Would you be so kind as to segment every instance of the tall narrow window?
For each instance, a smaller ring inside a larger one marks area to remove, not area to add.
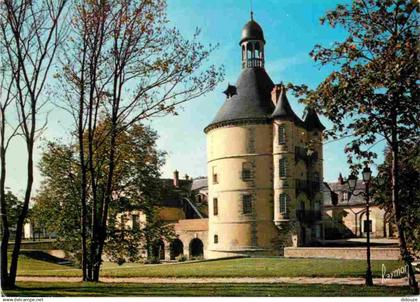
[[[286,158],[282,158],[281,160],[280,158],[279,165],[279,171],[280,177],[287,177],[287,160]]]
[[[140,224],[139,215],[135,214],[136,215],[132,215],[132,230],[136,231],[139,230]]]
[[[248,194],[242,196],[243,210],[243,214],[251,214],[252,212],[252,196]]]
[[[372,220],[364,220],[364,225],[363,230],[364,228],[364,233],[367,233],[369,231],[371,234],[372,230]]]
[[[280,213],[284,214],[288,214],[288,208],[289,198],[287,194],[281,193],[279,199],[279,207]]]
[[[243,163],[242,166],[242,180],[247,181],[252,179],[252,164],[250,163]]]
[[[217,198],[213,198],[213,215],[216,216],[218,215],[218,200]]]
[[[126,214],[122,214],[120,217],[120,225],[122,230],[124,230],[126,226],[127,220]]]
[[[214,243],[217,244],[219,240],[218,235],[214,235]]]
[[[278,143],[281,144],[285,144],[286,142],[286,130],[284,126],[278,126]]]
[[[212,176],[213,184],[217,184],[218,182],[218,175],[216,169],[216,167],[212,167]]]

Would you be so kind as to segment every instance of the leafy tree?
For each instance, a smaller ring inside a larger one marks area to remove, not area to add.
[[[17,270],[24,223],[27,217],[31,198],[34,179],[34,151],[35,143],[45,125],[42,120],[41,108],[47,101],[43,92],[50,69],[53,65],[56,52],[64,36],[63,13],[67,0],[35,0],[29,1],[5,0],[0,2],[0,53],[1,67],[6,66],[1,72],[3,77],[6,73],[6,81],[1,80],[2,89],[6,86],[5,101],[0,103],[0,159],[1,163],[0,180],[0,206],[3,231],[2,235],[0,264],[2,288],[15,288]],[[11,137],[18,131],[24,140],[27,157],[26,171],[26,185],[22,208],[16,226],[13,250],[9,269],[7,253],[9,237],[10,237],[7,220],[7,206],[5,202],[6,152]],[[4,137],[6,124],[4,114],[12,99],[15,104],[17,120],[17,128],[11,126],[12,134],[6,141]]]
[[[78,165],[75,154],[78,150],[73,146],[67,146],[62,144],[49,142],[43,154],[39,163],[39,167],[43,180],[40,190],[34,199],[36,200],[30,214],[30,219],[35,226],[46,228],[46,231],[57,233],[57,247],[70,253],[76,262],[80,261],[80,203],[78,199],[79,184],[78,179]]]
[[[113,0],[97,1],[77,0],[74,5],[71,18],[71,36],[67,41],[62,58],[62,71],[57,75],[60,79],[61,91],[66,101],[64,107],[74,116],[76,135],[78,140],[81,175],[80,201],[82,205],[82,227],[83,281],[98,281],[103,247],[106,238],[108,213],[112,199],[115,176],[117,136],[138,121],[166,114],[176,114],[176,107],[211,91],[223,77],[223,70],[207,63],[208,58],[214,50],[214,46],[205,47],[198,41],[199,29],[194,35],[192,40],[185,39],[177,29],[169,26],[167,17],[165,0]],[[101,114],[105,114],[110,123],[105,143],[109,151],[103,159],[106,165],[106,180],[104,184],[93,165],[95,156],[94,140],[97,131],[98,119]],[[90,238],[86,237],[87,219],[87,189],[89,185],[92,196],[92,217]],[[87,240],[90,240],[90,259],[87,258]]]
[[[404,227],[404,231],[407,242],[407,247],[411,250],[412,254],[417,254],[420,250],[420,148],[418,145],[411,144],[401,147],[400,157],[399,174],[399,194],[401,210],[401,222]],[[385,153],[385,158],[384,163],[379,166],[381,181],[374,182],[375,200],[388,211],[392,211],[392,194],[390,186],[392,171],[392,155],[388,148]]]
[[[152,220],[154,203],[159,199],[159,169],[163,165],[165,153],[157,150],[156,145],[157,134],[149,128],[137,123],[127,130],[119,134],[117,139],[115,172],[116,176],[113,188],[113,198],[110,204],[109,216],[110,220],[107,230],[106,250],[112,260],[121,262],[126,260],[133,261],[138,260],[140,256],[140,248],[145,245],[145,237],[150,229],[122,229],[117,219],[117,215],[135,210],[140,210],[148,213]],[[59,247],[69,252],[79,264],[82,260],[80,231],[81,226],[82,212],[79,195],[81,189],[80,182],[80,165],[77,146],[54,143],[49,143],[40,161],[40,170],[44,180],[32,211],[32,218],[39,224],[51,231],[57,232]],[[107,165],[105,159],[108,151],[108,145],[103,143],[107,138],[107,121],[102,121],[98,126],[97,135],[94,146],[97,151],[94,160],[94,165],[97,175],[101,175],[97,179],[98,194],[104,194],[107,176]],[[92,199],[91,188],[87,190],[88,217],[92,217]],[[152,232],[158,232],[162,238],[171,233],[163,225]]]
[[[348,33],[344,41],[336,42],[330,47],[316,45],[310,54],[315,61],[324,65],[331,64],[335,70],[314,90],[310,90],[306,85],[296,86],[290,85],[298,97],[302,97],[304,102],[312,106],[327,117],[333,122],[333,127],[325,133],[333,138],[346,137],[353,137],[345,150],[348,154],[348,160],[354,170],[360,169],[362,161],[372,161],[377,155],[371,151],[371,147],[384,140],[389,144],[392,158],[391,180],[392,202],[399,235],[401,255],[409,267],[410,284],[414,292],[418,292],[417,284],[406,244],[404,226],[401,222],[401,202],[399,196],[399,151],[402,145],[410,142],[419,143],[419,114],[420,110],[418,81],[419,67],[417,56],[417,45],[419,33],[418,8],[416,1],[406,0],[354,0],[350,5],[339,5],[333,10],[328,12],[321,20],[322,25],[326,22],[332,27],[341,27]]]
[[[18,218],[21,212],[23,204],[23,202],[16,196],[10,191],[5,192],[5,200],[7,207],[7,211],[8,209],[7,215],[8,219],[7,220],[9,228],[15,228],[18,221]],[[2,229],[2,234],[3,232],[3,228],[0,226]]]

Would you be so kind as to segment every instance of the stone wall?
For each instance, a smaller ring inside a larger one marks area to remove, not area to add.
[[[347,247],[343,248],[325,247],[326,248],[320,247],[286,247],[284,250],[284,257],[301,258],[322,258],[345,259],[366,259],[366,247]],[[399,248],[377,248],[373,247],[371,250],[371,260],[395,260],[399,259],[400,255]]]
[[[327,232],[326,239],[330,239],[346,237],[364,237],[366,234],[364,228],[364,222],[366,219],[366,205],[339,205],[337,206],[324,206],[324,214],[323,216],[324,226]],[[382,238],[395,236],[396,234],[387,219],[385,210],[380,208],[379,206],[371,205],[370,210],[370,219],[372,222],[371,238]],[[341,237],[337,235],[341,233]]]

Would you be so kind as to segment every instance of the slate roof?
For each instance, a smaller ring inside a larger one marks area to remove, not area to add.
[[[199,178],[193,179],[191,187],[191,191],[195,191],[203,188],[207,188],[208,186],[208,181],[207,177],[203,177]]]
[[[275,108],[271,100],[271,92],[274,86],[274,84],[266,72],[264,68],[244,68],[241,73],[236,85],[237,93],[228,98],[219,110],[214,119],[206,129],[211,126],[222,122],[243,120],[250,119],[268,119]]]
[[[273,82],[263,67],[248,67],[243,69],[235,86],[229,84],[227,88],[224,92],[227,97],[224,103],[217,113],[214,119],[204,130],[205,133],[215,127],[221,126],[228,124],[246,121],[256,121],[259,123],[268,123],[273,119],[287,119],[302,127],[306,127],[310,130],[317,128],[321,130],[325,129],[315,112],[309,109],[304,122],[297,116],[291,107],[287,97],[285,89],[283,87],[276,106],[274,106],[271,95],[272,91],[275,86]],[[243,26],[241,43],[248,40],[264,40],[263,30],[259,24],[253,20],[251,14],[251,20]]]
[[[275,109],[271,116],[272,119],[283,120],[289,120],[293,121],[297,124],[303,126],[303,121],[296,115],[291,107],[286,94],[285,88],[281,85],[281,91],[279,95]]]
[[[251,40],[261,40],[265,43],[263,31],[260,25],[252,19],[250,21],[246,23],[242,30],[241,39],[240,44],[246,41]]]
[[[330,182],[328,183],[323,183],[324,201],[324,206],[332,206],[331,191],[338,195],[338,206],[354,205],[358,205],[365,204],[365,198],[361,195],[357,196],[355,195],[349,196],[348,191],[348,187],[347,183],[342,184],[339,182]],[[356,186],[355,192],[354,193],[358,194],[360,192],[365,190],[365,186],[362,180],[358,180]],[[347,194],[347,199],[343,199],[343,194]]]

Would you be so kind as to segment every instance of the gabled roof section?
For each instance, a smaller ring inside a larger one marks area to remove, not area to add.
[[[321,122],[315,110],[309,106],[307,106],[305,110],[304,124],[306,129],[309,130],[313,130],[317,129],[322,131],[325,130],[325,127]]]
[[[279,95],[275,109],[271,116],[272,119],[281,120],[287,120],[292,121],[299,125],[303,126],[303,121],[296,115],[291,107],[286,94],[286,90],[282,84],[281,89],[281,91]]]

